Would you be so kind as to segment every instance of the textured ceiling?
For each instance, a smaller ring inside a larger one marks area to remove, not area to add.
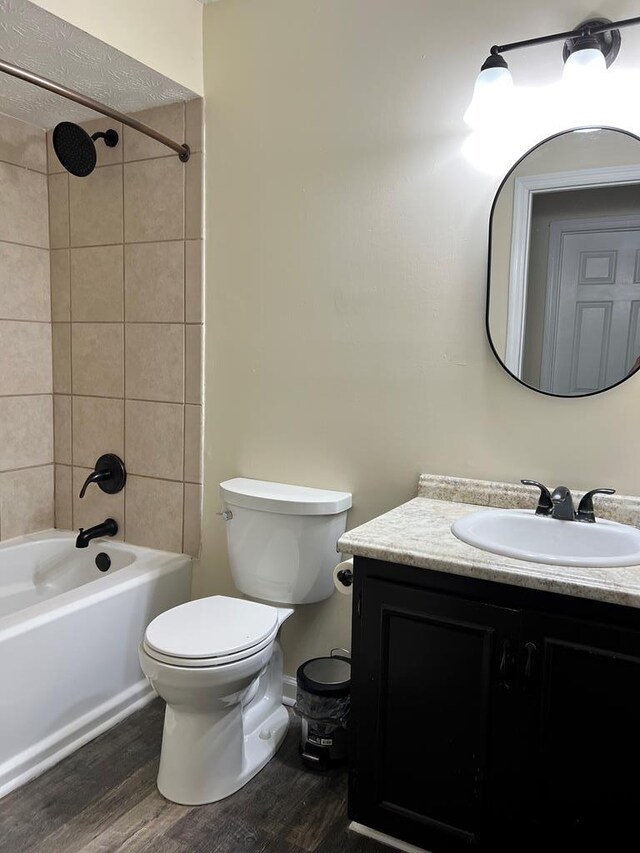
[[[195,98],[194,93],[101,41],[25,0],[0,0],[0,58],[79,91],[123,112],[133,112],[157,105]],[[95,113],[61,97],[0,72],[0,112],[44,128],[50,128],[62,120],[79,121],[94,117]]]

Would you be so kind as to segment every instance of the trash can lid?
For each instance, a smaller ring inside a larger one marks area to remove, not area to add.
[[[349,658],[337,657],[321,657],[312,659],[302,664],[297,671],[297,680],[299,685],[308,692],[317,695],[333,695],[348,694],[350,689],[351,664]]]

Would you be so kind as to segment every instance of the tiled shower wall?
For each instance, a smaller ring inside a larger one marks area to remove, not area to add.
[[[98,166],[88,178],[76,178],[63,171],[48,141],[55,462],[55,524],[62,528],[89,527],[111,516],[118,521],[121,537],[135,544],[197,554],[200,540],[202,384],[202,100],[187,103],[165,106],[136,114],[139,119],[178,141],[186,139],[194,153],[186,165],[168,148],[109,119],[100,119],[84,124],[89,133],[114,127],[121,137],[116,148],[107,148],[102,140],[97,140]],[[83,501],[77,495],[100,454],[113,451],[123,458],[129,475],[125,489],[119,495],[107,495],[91,484]]]
[[[0,540],[51,527],[53,523],[53,448],[51,340],[46,159],[46,140],[44,131],[0,114]]]

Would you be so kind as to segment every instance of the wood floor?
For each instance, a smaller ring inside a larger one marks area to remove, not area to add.
[[[239,792],[220,803],[198,807],[182,807],[164,800],[155,787],[164,707],[158,699],[24,787],[0,800],[0,852],[75,853],[112,853],[119,850],[128,853],[381,853],[390,849],[347,831],[345,770],[320,774],[302,769],[297,751],[299,727],[294,717],[284,746],[266,768]]]

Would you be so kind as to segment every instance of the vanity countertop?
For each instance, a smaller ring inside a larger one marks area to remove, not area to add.
[[[640,566],[598,568],[555,566],[514,559],[487,552],[464,543],[451,532],[451,524],[463,515],[489,508],[535,508],[538,492],[524,486],[430,475],[421,475],[418,497],[344,534],[338,542],[338,550],[344,553],[491,581],[640,608]],[[602,498],[595,507],[599,517],[637,525],[640,520],[640,497],[617,496]],[[579,499],[581,492],[575,492],[574,496]]]

